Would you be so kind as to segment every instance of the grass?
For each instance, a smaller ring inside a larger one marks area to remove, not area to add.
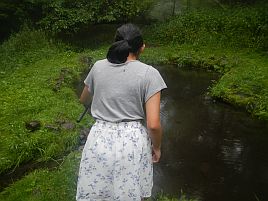
[[[53,171],[46,169],[34,171],[5,189],[0,195],[0,200],[10,201],[21,200],[74,200],[76,185],[77,171],[80,158],[80,153],[73,151],[78,145],[79,129],[92,121],[89,116],[78,125],[74,122],[84,108],[79,103],[73,89],[73,83],[79,78],[79,74],[87,68],[81,61],[83,57],[91,57],[93,62],[105,57],[108,46],[106,41],[102,44],[98,42],[93,44],[94,49],[84,49],[82,53],[78,53],[68,46],[52,40],[48,40],[46,35],[40,31],[36,31],[26,28],[21,32],[14,35],[0,46],[1,107],[0,112],[0,160],[0,172],[6,171],[28,161],[45,161],[64,156],[65,162]],[[176,65],[178,68],[182,66],[191,66],[216,71],[222,74],[221,79],[211,87],[210,94],[217,98],[243,108],[258,118],[268,120],[268,70],[267,47],[266,28],[267,15],[259,17],[259,13],[263,13],[256,8],[251,10],[239,8],[239,13],[231,13],[236,10],[227,11],[226,15],[215,11],[190,13],[176,17],[165,23],[156,25],[145,29],[145,36],[147,48],[141,57],[142,61],[152,64],[167,63]],[[35,132],[31,132],[25,128],[25,123],[34,120],[41,121],[41,128]],[[59,122],[69,122],[75,125],[75,129],[67,130],[61,127]],[[160,195],[157,200],[165,201],[178,199]],[[64,71],[64,79],[57,90],[54,89],[60,79]],[[45,125],[52,125],[59,130],[49,130]],[[180,201],[190,200],[183,195]],[[254,32],[257,26],[259,32]],[[243,29],[247,30],[243,36]],[[228,44],[228,37],[232,38]]]
[[[79,103],[73,89],[73,82],[77,80],[80,72],[84,71],[86,67],[81,63],[82,57],[89,57],[93,58],[93,62],[106,56],[107,46],[101,47],[94,51],[88,50],[78,54],[65,48],[67,47],[57,46],[47,41],[46,37],[42,32],[29,30],[25,30],[10,38],[10,40],[0,46],[2,67],[1,70],[1,83],[0,88],[2,93],[0,98],[2,103],[0,114],[1,121],[0,126],[1,132],[0,141],[1,145],[0,156],[1,160],[0,167],[0,172],[4,172],[29,161],[35,161],[39,162],[44,161],[54,160],[54,158],[63,157],[64,162],[54,169],[50,170],[45,168],[33,171],[3,190],[0,194],[0,201],[15,201],[19,200],[23,201],[52,200],[58,201],[75,200],[76,184],[81,153],[73,150],[78,146],[78,139],[80,127],[92,121],[88,116],[74,130],[66,130],[62,128],[57,131],[52,131],[46,128],[45,125],[51,125],[55,127],[60,127],[59,122],[65,121],[75,124],[75,121],[83,109]],[[31,132],[25,128],[25,123],[32,120],[37,120],[41,122],[41,126],[40,130]],[[63,69],[67,70],[67,75],[65,75],[64,81],[58,91],[53,90]],[[158,200],[170,200],[167,197],[161,196]],[[28,44],[26,44],[32,41],[36,44]],[[41,43],[36,43],[37,38]],[[26,52],[25,56],[22,52]]]
[[[260,49],[264,50],[268,48],[268,43],[267,39],[268,27],[267,28],[268,18],[267,11],[268,4],[263,3],[259,5],[248,7],[237,7],[225,9],[202,9],[183,12],[164,23],[153,24],[150,28],[145,30],[145,33],[150,40],[155,43],[164,45],[172,43],[173,44],[192,44],[197,46],[210,45],[220,48],[230,47],[234,48],[247,48]]]
[[[61,201],[75,201],[76,189],[76,181],[77,181],[79,165],[81,157],[81,152],[74,151],[64,158],[64,162],[56,169],[52,171],[47,169],[39,170],[33,172],[21,179],[20,181],[16,182],[7,188],[0,195],[0,200],[3,201],[18,201],[16,200],[25,201],[46,201],[50,200]],[[174,198],[160,194],[156,200],[159,201],[197,201],[194,199],[189,199],[183,194],[180,199]]]
[[[1,47],[1,62],[6,64],[10,63],[0,70],[2,71],[0,88],[1,92],[0,129],[1,133],[0,138],[0,144],[1,148],[0,155],[1,160],[0,169],[0,173],[13,168],[24,162],[31,160],[38,161],[46,161],[63,155],[63,154],[72,150],[78,145],[78,138],[80,125],[76,125],[75,120],[84,108],[78,103],[78,99],[74,92],[73,85],[74,80],[78,79],[80,72],[85,68],[82,63],[79,63],[79,54],[69,51],[63,51],[59,48],[47,42],[48,46],[40,49],[38,49],[39,44],[35,42],[43,37],[40,43],[44,45],[45,37],[40,33],[29,32],[28,36],[35,44],[28,48],[21,40],[22,35],[26,36],[28,31],[24,31],[5,43]],[[25,123],[33,120],[37,120],[41,122],[41,129],[33,132],[26,129]],[[62,83],[58,91],[53,90],[61,74],[62,69],[66,70],[66,74]],[[59,126],[60,122],[70,122],[76,127],[70,131]],[[46,128],[46,125],[52,125],[59,128],[57,132]],[[17,49],[16,46],[20,47],[19,42],[25,46]],[[14,45],[14,51],[10,48]],[[26,52],[24,57],[22,52]],[[7,54],[11,55],[6,58]]]
[[[188,67],[204,68],[210,70],[216,71],[222,74],[222,76],[219,81],[212,86],[209,93],[216,98],[235,106],[243,108],[255,117],[268,121],[268,58],[260,53],[245,49],[241,50],[228,48],[222,49],[218,49],[212,46],[197,47],[190,44],[183,44],[181,45],[149,46],[140,60],[154,64],[162,63],[165,64],[173,64],[179,68],[183,66]]]
[[[176,198],[164,195],[159,195],[159,197],[157,197],[157,201],[198,201],[195,199],[189,198],[188,199],[184,193],[180,198]]]
[[[146,41],[149,47],[143,56],[143,60],[152,64],[163,63],[169,63],[179,66],[188,66],[216,71],[222,74],[221,79],[211,87],[210,94],[216,98],[236,106],[243,108],[254,116],[264,120],[268,120],[268,61],[267,57],[268,43],[268,29],[267,25],[268,19],[267,11],[268,5],[264,4],[261,6],[257,5],[253,7],[236,7],[231,9],[221,10],[217,9],[203,10],[197,10],[180,14],[165,23],[155,24],[145,29],[145,35]]]
[[[63,201],[67,201],[75,200],[76,186],[77,175],[80,159],[80,153],[76,152],[73,152],[66,157],[65,158],[63,164],[59,166],[56,170],[50,171],[46,169],[34,171],[17,182],[7,188],[6,188],[4,192],[0,193],[0,200],[3,201],[18,201],[16,200],[25,201],[45,201],[52,200]]]

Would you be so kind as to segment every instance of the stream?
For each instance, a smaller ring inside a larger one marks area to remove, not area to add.
[[[154,165],[154,184],[153,195],[155,196],[160,192],[176,197],[180,197],[181,192],[200,201],[257,201],[268,200],[268,127],[267,122],[263,122],[252,118],[249,114],[223,103],[217,102],[205,95],[210,85],[218,78],[217,74],[194,69],[177,69],[171,66],[163,66],[158,68],[169,88],[162,93],[161,108],[161,117],[164,133],[163,138],[162,157],[160,163]]]
[[[163,129],[162,155],[160,163],[154,164],[154,178],[153,197],[155,197],[160,193],[178,198],[182,193],[190,198],[195,198],[199,201],[268,201],[268,123],[253,118],[248,114],[231,106],[214,100],[207,95],[208,89],[219,76],[218,74],[195,69],[178,69],[173,66],[158,66],[157,68],[168,85],[168,89],[163,91],[161,102],[161,118]],[[11,181],[20,177],[27,171],[32,168],[37,168],[42,165],[37,164],[18,168],[14,173],[4,176],[0,182],[1,190],[5,187],[9,185]],[[76,83],[77,94],[80,95],[83,87],[83,82]],[[83,81],[88,72],[81,76]]]

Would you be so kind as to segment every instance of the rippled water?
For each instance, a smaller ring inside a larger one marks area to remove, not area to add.
[[[163,92],[161,104],[161,118],[164,130],[163,149],[162,158],[160,163],[155,165],[154,190],[154,195],[162,191],[176,197],[183,191],[187,195],[197,198],[201,201],[241,201],[268,200],[268,127],[267,122],[262,122],[252,118],[247,113],[222,103],[215,102],[205,95],[208,90],[207,89],[218,76],[215,74],[202,71],[177,69],[165,66],[159,69],[169,88]]]

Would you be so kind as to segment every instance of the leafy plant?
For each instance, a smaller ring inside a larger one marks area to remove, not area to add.
[[[156,43],[165,44],[175,43],[180,44],[207,45],[208,43],[212,44],[216,44],[220,47],[246,48],[267,49],[268,47],[268,15],[266,11],[268,7],[265,3],[262,7],[258,6],[250,8],[248,7],[237,7],[224,10],[222,9],[196,10],[187,12],[183,12],[165,23],[156,24],[148,29],[150,39]]]

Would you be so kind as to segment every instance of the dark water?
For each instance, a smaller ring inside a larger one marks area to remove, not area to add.
[[[195,198],[201,201],[249,201],[268,200],[268,127],[267,122],[262,122],[252,118],[244,112],[222,103],[216,103],[205,96],[208,87],[212,84],[212,80],[216,79],[218,75],[201,71],[191,70],[178,70],[173,67],[161,67],[159,69],[169,88],[163,94],[161,105],[161,117],[164,130],[163,149],[162,158],[160,163],[155,165],[154,190],[154,195],[162,191],[176,197],[182,192],[190,197]]]

